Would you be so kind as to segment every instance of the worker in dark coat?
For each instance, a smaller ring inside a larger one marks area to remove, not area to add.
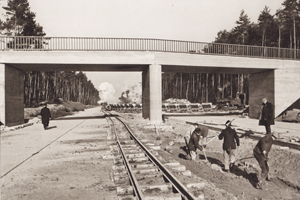
[[[49,121],[51,117],[51,114],[49,108],[47,108],[47,103],[46,104],[45,102],[44,107],[41,111],[42,121],[42,123],[43,124],[45,131],[49,125]]]
[[[222,149],[223,147],[224,166],[225,166],[224,171],[227,172],[229,171],[227,170],[233,171],[234,167],[235,160],[236,148],[240,146],[239,138],[235,130],[231,128],[231,121],[228,120],[225,124],[226,128],[220,133],[219,138],[221,140],[224,138],[223,144]]]
[[[244,106],[244,97],[245,97],[243,93],[240,93],[239,96],[239,98],[241,102],[241,106]]]
[[[262,101],[263,102],[261,107],[259,119],[259,125],[264,125],[266,130],[266,134],[271,133],[271,129],[270,125],[274,125],[274,113],[273,106],[269,101],[268,103],[267,98],[263,98]]]
[[[262,189],[261,184],[266,180],[270,180],[269,177],[269,176],[268,155],[271,149],[273,142],[272,133],[268,133],[268,134],[259,140],[259,141],[253,150],[254,157],[255,157],[258,162],[261,169],[261,173],[259,177],[258,175],[258,182],[255,188]]]
[[[201,147],[199,143],[201,136],[200,137],[201,133],[201,130],[198,126],[193,132],[190,138],[188,146],[189,146],[190,155],[192,160],[195,160],[197,155],[196,151],[198,148],[201,152],[203,149],[202,145]]]

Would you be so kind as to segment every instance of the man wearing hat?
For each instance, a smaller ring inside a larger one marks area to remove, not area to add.
[[[45,131],[49,125],[49,119],[51,118],[51,114],[49,108],[47,108],[47,103],[46,104],[45,102],[44,107],[41,111],[42,121],[42,123],[43,124]]]
[[[189,145],[188,143],[191,159],[194,160],[195,160],[197,155],[196,151],[198,148],[201,152],[203,149],[202,145],[201,147],[199,143],[201,136],[201,128],[197,127],[193,132],[189,141]]]
[[[236,149],[240,144],[239,142],[239,138],[235,130],[231,128],[231,121],[228,120],[225,124],[226,128],[220,133],[219,138],[221,141],[224,137],[223,146],[223,151],[224,163],[225,167],[223,171],[228,172],[229,169],[232,173],[233,171],[235,159]]]

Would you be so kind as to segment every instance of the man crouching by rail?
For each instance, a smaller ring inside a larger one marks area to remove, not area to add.
[[[236,148],[240,146],[239,139],[239,138],[235,130],[231,128],[231,122],[229,119],[225,124],[226,128],[220,133],[219,138],[221,141],[224,137],[223,146],[223,151],[224,163],[225,167],[223,171],[228,172],[229,169],[231,173],[232,171],[233,173],[235,159],[236,149]]]
[[[201,152],[203,149],[203,148],[199,143],[201,135],[201,130],[198,126],[193,132],[190,138],[188,145],[189,153],[191,157],[190,159],[195,161],[197,154],[196,152],[198,148]]]

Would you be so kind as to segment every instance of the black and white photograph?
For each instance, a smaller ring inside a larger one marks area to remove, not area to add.
[[[0,0],[0,143],[1,200],[231,200],[300,200],[300,0],[111,0]]]

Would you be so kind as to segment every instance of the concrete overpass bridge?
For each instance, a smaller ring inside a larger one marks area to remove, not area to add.
[[[150,39],[92,38],[57,38],[35,37],[0,37],[0,121],[9,126],[20,124],[24,122],[24,80],[24,71],[140,71],[142,75],[142,92],[143,118],[149,118],[153,123],[162,121],[162,91],[161,76],[162,72],[208,73],[231,74],[250,74],[249,91],[249,101],[250,109],[249,114],[251,118],[258,118],[262,98],[266,97],[274,104],[276,116],[300,97],[300,50],[283,49],[241,45],[206,43],[196,42]]]

